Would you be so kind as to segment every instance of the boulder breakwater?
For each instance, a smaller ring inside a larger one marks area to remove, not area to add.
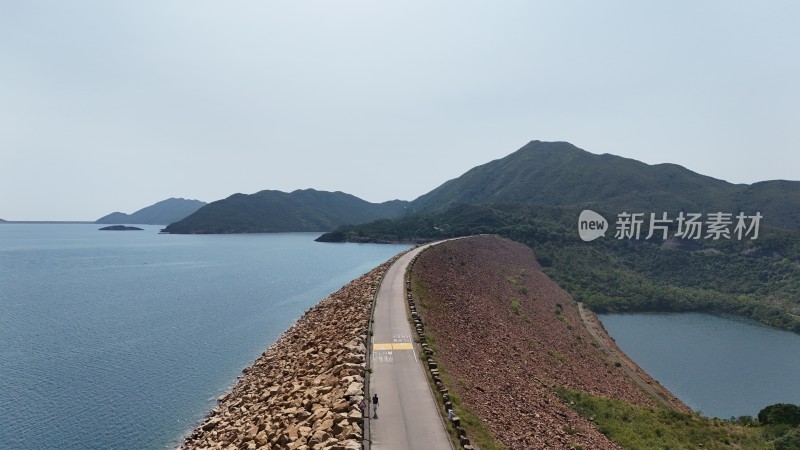
[[[258,358],[252,366],[246,368],[233,389],[218,399],[218,404],[207,417],[184,441],[181,449],[294,449],[357,450],[362,446],[364,421],[359,404],[364,397],[369,322],[374,298],[383,276],[395,257],[337,291],[306,312],[281,338]]]

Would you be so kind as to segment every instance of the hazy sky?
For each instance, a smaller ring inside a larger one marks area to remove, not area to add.
[[[307,188],[344,191],[374,202],[398,198],[410,200],[477,165],[505,156],[534,139],[568,141],[592,153],[611,153],[651,163],[672,162],[733,183],[800,177],[800,1],[671,1],[518,1],[198,1],[25,0],[0,2],[0,217],[9,220],[93,220],[113,211],[131,212],[171,196],[213,201],[237,192]]]

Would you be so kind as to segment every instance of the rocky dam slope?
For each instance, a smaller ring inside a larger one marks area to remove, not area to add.
[[[220,399],[205,421],[186,438],[181,449],[299,449],[355,450],[361,448],[363,420],[358,404],[364,397],[365,360],[368,324],[374,297],[384,273],[395,259],[392,259],[342,288],[305,313],[285,334],[248,368],[232,390]]]
[[[512,449],[558,448],[615,449],[620,447],[600,432],[591,420],[583,418],[561,400],[556,390],[558,386],[636,404],[652,406],[665,401],[648,394],[642,386],[653,386],[667,399],[671,408],[688,412],[687,407],[661,387],[621,353],[596,323],[592,332],[604,335],[607,342],[598,343],[583,322],[576,304],[569,295],[543,273],[531,249],[521,244],[492,236],[479,236],[445,242],[421,253],[414,264],[411,276],[413,293],[429,339],[436,347],[436,360],[449,380],[450,391],[488,428],[498,442]],[[615,353],[610,354],[608,346],[614,346]]]

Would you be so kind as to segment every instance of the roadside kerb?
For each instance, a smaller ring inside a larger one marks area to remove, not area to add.
[[[445,411],[452,409],[453,405],[449,397],[449,390],[444,384],[439,375],[438,365],[433,358],[434,351],[428,347],[427,340],[424,329],[424,324],[417,312],[412,290],[411,274],[418,257],[434,245],[431,245],[421,251],[412,259],[407,268],[405,278],[408,318],[412,320],[418,336],[421,357],[420,362],[429,374],[428,388],[433,398],[440,398]],[[448,417],[448,420],[457,437],[459,445],[465,450],[471,450],[475,448],[467,437],[466,432],[461,425],[460,418],[456,416]],[[440,418],[445,429],[449,428],[439,408]]]
[[[453,444],[442,418],[441,411],[437,406],[437,398],[433,395],[424,365],[420,365],[414,330],[409,319],[406,283],[407,266],[415,256],[431,243],[416,248],[401,256],[388,270],[381,284],[373,315],[371,348],[372,352],[369,395],[380,393],[382,413],[381,420],[370,420],[370,446],[372,450],[453,450]]]
[[[363,450],[369,450],[371,446],[370,433],[370,412],[371,402],[369,398],[370,376],[370,372],[372,365],[372,353],[371,349],[372,341],[374,313],[380,287],[391,265],[401,256],[408,252],[413,250],[419,246],[416,246],[401,253],[392,258],[394,260],[386,268],[383,272],[373,295],[367,329],[366,350],[367,348],[366,363],[364,380],[364,393],[366,408],[363,415],[362,446]]]

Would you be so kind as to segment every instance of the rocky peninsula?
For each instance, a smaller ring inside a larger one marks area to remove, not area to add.
[[[364,422],[358,404],[364,397],[368,327],[374,298],[384,274],[396,257],[351,282],[310,309],[273,345],[250,367],[246,368],[232,391],[222,397],[204,422],[185,439],[181,449],[295,449],[356,450],[361,448]]]

